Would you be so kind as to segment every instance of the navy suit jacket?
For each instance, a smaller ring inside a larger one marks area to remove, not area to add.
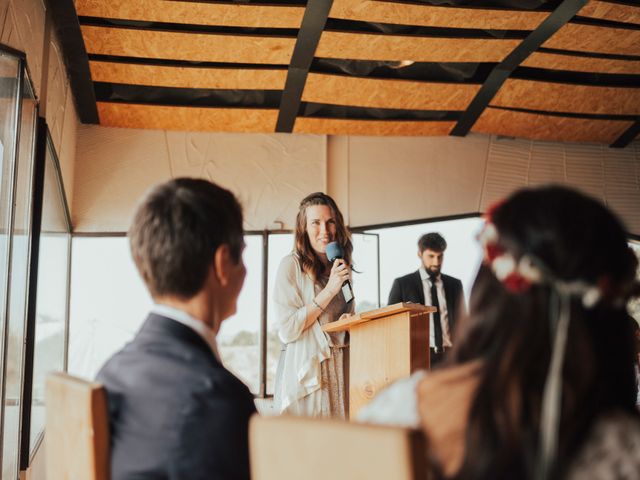
[[[249,479],[248,422],[255,409],[252,395],[246,386],[222,366],[204,340],[190,328],[174,320],[151,313],[134,340],[113,356],[100,371],[97,378],[106,388],[108,396],[111,448],[111,480],[182,480]]]
[[[425,304],[423,284],[419,270],[395,279],[390,292],[388,302],[389,305],[401,302],[410,302],[414,303]],[[458,279],[441,273],[446,301],[449,325],[449,329],[453,342],[455,330],[455,327],[459,318],[464,315],[465,309],[462,282]]]

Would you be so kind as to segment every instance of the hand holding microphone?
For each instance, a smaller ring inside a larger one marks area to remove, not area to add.
[[[331,271],[329,280],[327,285],[332,291],[336,291],[341,290],[347,303],[353,300],[354,296],[350,280],[350,267],[343,261],[344,253],[342,246],[336,242],[332,242],[326,245],[326,254],[328,259],[333,265]],[[337,287],[338,290],[333,289]]]

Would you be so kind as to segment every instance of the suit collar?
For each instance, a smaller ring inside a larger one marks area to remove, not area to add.
[[[196,332],[187,326],[171,318],[151,312],[143,324],[139,334],[140,338],[161,338],[165,340],[173,340],[186,345],[203,353],[217,365],[221,365],[220,361],[212,351],[208,343]]]

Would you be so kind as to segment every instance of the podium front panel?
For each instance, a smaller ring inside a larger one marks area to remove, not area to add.
[[[350,348],[349,402],[350,418],[355,418],[357,411],[372,400],[374,396],[391,383],[399,379],[409,377],[413,371],[429,368],[428,340],[429,316],[423,313],[403,312],[375,321],[351,327]]]

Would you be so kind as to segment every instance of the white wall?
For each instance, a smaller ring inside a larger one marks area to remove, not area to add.
[[[96,126],[84,126],[79,128],[73,218],[76,232],[126,231],[136,201],[149,186],[173,177],[187,175],[208,178],[236,191],[244,205],[247,229],[279,228],[292,228],[299,200],[311,191],[324,190],[334,196],[351,227],[481,212],[493,202],[518,188],[552,182],[574,186],[602,200],[623,218],[631,232],[640,235],[640,147],[637,142],[623,150],[610,149],[605,146],[531,141],[473,134],[465,138],[449,137],[363,137],[292,135],[216,134],[114,129]]]

